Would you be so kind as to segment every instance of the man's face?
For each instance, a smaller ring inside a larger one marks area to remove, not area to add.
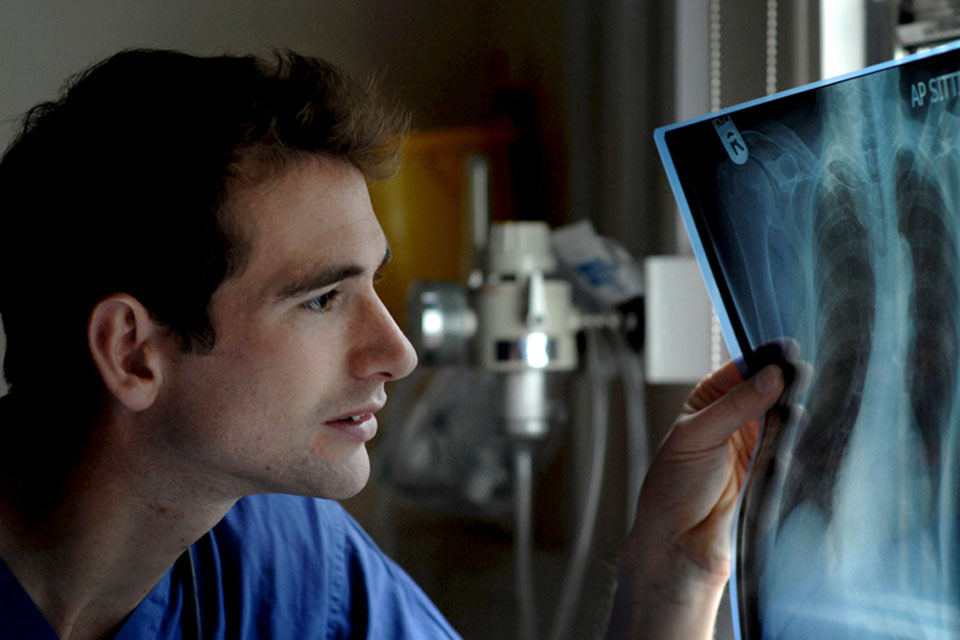
[[[283,492],[338,498],[350,496],[361,489],[369,476],[369,462],[364,443],[374,436],[377,426],[374,414],[385,403],[384,382],[407,376],[417,363],[414,351],[378,298],[373,285],[389,254],[385,238],[374,215],[362,174],[343,162],[311,159],[298,163],[266,183],[235,196],[230,211],[251,243],[249,260],[240,274],[223,282],[211,298],[210,313],[217,338],[209,354],[177,354],[166,380],[163,410],[165,440],[175,448],[177,464],[187,464],[202,482],[211,482],[227,493]]]

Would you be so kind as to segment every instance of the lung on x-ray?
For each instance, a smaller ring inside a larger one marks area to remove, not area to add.
[[[785,405],[768,414],[741,497],[736,523],[731,586],[735,626],[740,639],[960,639],[960,170],[960,46],[949,46],[656,130],[656,140],[732,354],[742,356],[746,373],[763,365],[763,346],[787,339],[813,371],[805,385],[785,394]]]

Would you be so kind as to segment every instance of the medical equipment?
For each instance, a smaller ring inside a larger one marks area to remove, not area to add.
[[[580,520],[550,634],[553,639],[567,638],[579,603],[598,517],[609,428],[610,383],[618,373],[623,385],[629,435],[628,504],[625,519],[632,523],[633,505],[648,458],[639,359],[627,343],[628,327],[639,333],[635,314],[613,311],[614,303],[637,297],[641,280],[623,255],[604,254],[602,244],[589,225],[552,232],[545,223],[528,221],[485,224],[485,211],[474,213],[474,239],[484,260],[465,283],[415,282],[408,295],[408,331],[425,367],[400,401],[408,410],[385,448],[389,452],[382,465],[392,490],[463,513],[471,506],[476,516],[498,517],[512,510],[516,591],[519,605],[518,636],[530,640],[539,636],[533,586],[533,491],[538,468],[556,451],[561,435],[556,427],[572,412],[565,389],[571,375],[587,375],[590,388],[589,450]],[[484,181],[483,166],[472,164],[474,180]],[[477,198],[476,210],[486,207],[482,197]]]

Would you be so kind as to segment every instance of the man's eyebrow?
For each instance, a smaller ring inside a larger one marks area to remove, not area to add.
[[[302,279],[286,285],[279,290],[275,296],[279,299],[295,298],[315,290],[322,289],[338,282],[364,275],[368,270],[360,265],[348,264],[346,265],[335,265],[323,268]],[[388,245],[385,251],[384,257],[374,273],[378,272],[392,259],[392,253]]]

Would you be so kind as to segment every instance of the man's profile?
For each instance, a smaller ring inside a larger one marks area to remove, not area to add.
[[[5,559],[1,624],[24,637],[128,637],[177,637],[176,628],[200,624],[205,637],[303,637],[360,635],[450,637],[454,634],[428,601],[335,504],[282,496],[256,496],[233,508],[241,496],[277,493],[338,498],[354,495],[366,482],[369,465],[364,443],[376,434],[376,413],[385,403],[384,382],[407,375],[417,358],[372,288],[390,253],[367,197],[365,176],[375,177],[392,161],[405,117],[321,61],[286,53],[266,61],[241,57],[197,58],[165,51],[129,51],[115,56],[82,75],[59,101],[35,108],[0,166],[5,270],[0,306],[9,341],[4,370],[12,390],[3,403],[3,427],[12,437],[0,470],[0,555]]]

